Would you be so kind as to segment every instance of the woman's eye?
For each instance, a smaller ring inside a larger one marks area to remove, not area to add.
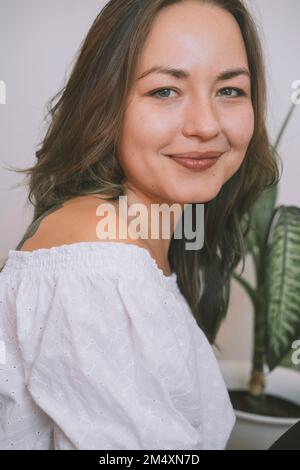
[[[228,87],[220,90],[220,92],[224,92],[233,91],[237,93],[235,96],[227,93],[225,96],[231,97],[233,98],[241,96],[245,96],[245,92],[241,89],[232,87]]]
[[[170,96],[166,96],[166,94],[162,95],[160,94],[164,92],[170,93],[168,92],[173,91],[176,93],[177,93],[176,90],[175,90],[171,88],[160,88],[162,89],[155,90],[151,92],[150,91],[150,96],[155,96],[155,97],[164,99],[165,98],[170,98]]]
[[[172,97],[168,94],[172,91],[177,94],[177,91],[171,88],[163,88],[152,91],[148,95],[153,96],[160,99],[167,99]],[[232,87],[228,87],[221,89],[220,92],[226,92],[225,95],[226,96],[230,98],[236,98],[240,96],[245,96],[246,94],[243,90],[238,88]],[[232,91],[233,92],[237,93],[234,95],[232,95]]]

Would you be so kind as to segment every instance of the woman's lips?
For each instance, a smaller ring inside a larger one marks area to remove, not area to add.
[[[193,170],[205,170],[211,167],[217,162],[220,157],[212,158],[206,158],[202,159],[190,158],[178,157],[180,158],[172,157],[168,157],[173,159],[176,163],[180,164],[180,165]]]

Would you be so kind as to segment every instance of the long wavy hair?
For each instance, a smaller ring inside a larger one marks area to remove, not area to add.
[[[33,167],[13,170],[26,173],[29,177],[29,189],[28,200],[34,207],[33,225],[46,213],[67,200],[80,195],[95,194],[109,195],[108,200],[117,200],[124,192],[125,176],[118,159],[117,149],[127,98],[140,54],[152,24],[160,10],[169,5],[180,3],[185,0],[110,0],[99,13],[92,25],[80,49],[67,83],[48,103],[48,113],[52,120],[36,154],[37,161]],[[210,343],[215,343],[216,335],[228,309],[230,288],[230,274],[242,258],[244,271],[245,257],[244,239],[249,227],[242,231],[241,219],[246,214],[251,215],[251,208],[264,190],[279,182],[279,173],[276,157],[270,144],[266,129],[266,87],[265,68],[262,48],[255,22],[241,0],[197,0],[203,3],[215,5],[229,12],[237,21],[245,44],[251,76],[252,98],[255,120],[254,132],[242,164],[237,172],[225,183],[217,196],[205,204],[205,240],[203,248],[197,251],[187,251],[185,247],[186,239],[171,239],[168,255],[170,267],[177,275],[179,288],[189,304],[198,325],[205,333]]]

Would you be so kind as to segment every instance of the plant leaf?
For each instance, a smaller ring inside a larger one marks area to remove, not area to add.
[[[276,184],[263,192],[255,204],[251,212],[251,219],[250,228],[245,240],[246,246],[248,252],[252,253],[256,247],[261,250],[265,245],[266,240],[275,205],[276,203],[278,189]]]
[[[245,247],[245,254],[253,254],[258,251],[263,250],[274,210],[277,198],[278,190],[278,185],[273,185],[273,186],[264,191],[251,210],[249,215],[247,212],[241,219],[241,229],[243,234],[248,225],[249,217],[250,215],[250,223],[248,233],[244,239]]]
[[[265,267],[266,305],[265,309],[266,321],[266,360],[267,364],[271,370],[275,368],[290,350],[293,341],[300,338],[300,221],[300,208],[292,206],[280,206],[275,210],[271,225],[267,242],[266,262]]]
[[[255,235],[256,241],[260,248],[265,246],[266,239],[268,234],[269,228],[274,211],[275,203],[276,203],[278,188],[276,184],[263,192],[261,196],[256,203],[254,207],[253,214],[253,228]]]
[[[246,254],[251,253],[253,253],[254,250],[256,245],[256,239],[255,232],[253,228],[253,216],[250,221],[249,231],[244,239],[245,246],[245,250]],[[249,214],[247,213],[242,217],[241,222],[241,228],[243,234],[245,230],[248,225],[249,218]]]

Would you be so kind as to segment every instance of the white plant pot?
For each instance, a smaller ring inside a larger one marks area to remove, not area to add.
[[[235,410],[237,420],[227,445],[226,450],[267,450],[277,439],[300,419],[288,418],[281,418],[259,415]],[[271,373],[267,374],[266,381],[266,392],[284,399],[290,400],[300,405],[300,373],[290,369],[282,367],[277,367]],[[241,389],[246,391],[251,369],[251,364],[246,362],[219,360],[220,368],[227,386],[228,390]]]

